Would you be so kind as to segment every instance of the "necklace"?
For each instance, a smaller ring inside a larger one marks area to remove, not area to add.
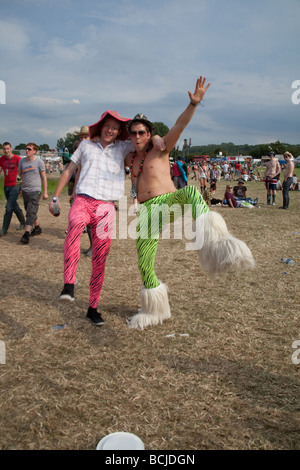
[[[133,172],[133,163],[135,158],[137,154],[135,153],[132,158],[131,161],[130,165],[130,169],[131,175],[135,178],[136,178],[141,174],[145,158],[146,158],[147,153],[145,151],[145,153],[142,160],[141,161],[138,172],[136,175]]]

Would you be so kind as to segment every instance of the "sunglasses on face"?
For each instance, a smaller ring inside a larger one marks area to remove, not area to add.
[[[34,149],[27,147],[26,146],[26,151],[32,151]]]
[[[141,130],[137,131],[131,131],[130,134],[132,136],[137,136],[137,135],[141,136],[145,134],[147,132],[144,130]]]

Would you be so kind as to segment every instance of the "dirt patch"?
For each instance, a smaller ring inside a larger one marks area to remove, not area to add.
[[[232,274],[212,281],[202,272],[194,252],[185,251],[185,240],[160,240],[155,268],[159,278],[168,285],[172,317],[162,325],[142,331],[128,329],[126,321],[139,307],[139,291],[141,285],[134,239],[113,239],[99,307],[106,321],[105,327],[96,328],[85,320],[88,304],[91,259],[82,254],[77,270],[76,301],[73,305],[61,305],[57,300],[63,284],[63,249],[69,204],[63,197],[63,213],[57,218],[50,216],[47,202],[41,203],[39,216],[43,233],[24,246],[19,243],[21,233],[15,231],[17,220],[13,219],[8,235],[0,240],[1,257],[0,278],[0,340],[6,344],[6,364],[0,364],[1,384],[1,449],[94,449],[101,438],[110,432],[125,431],[137,434],[143,441],[147,450],[242,449],[300,449],[299,365],[292,362],[293,342],[299,339],[300,193],[291,193],[291,211],[280,211],[282,192],[277,195],[277,207],[265,206],[266,193],[262,182],[247,183],[249,196],[259,197],[260,208],[246,209],[213,208],[223,215],[231,232],[246,242],[253,252],[257,265],[253,272]],[[292,267],[280,263],[281,257],[292,257],[297,263]],[[88,235],[82,234],[82,249],[89,248]],[[130,182],[126,179],[126,192],[130,206]],[[221,181],[217,197],[222,197],[225,184]],[[66,324],[65,329],[55,330],[52,326]],[[127,222],[131,224],[135,217],[130,215]]]

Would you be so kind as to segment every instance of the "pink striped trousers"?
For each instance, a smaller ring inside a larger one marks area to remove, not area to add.
[[[92,272],[90,280],[90,295],[89,306],[96,308],[98,304],[104,279],[106,259],[110,249],[113,232],[114,208],[113,203],[98,200],[82,195],[77,195],[70,209],[69,215],[68,232],[65,240],[64,249],[64,284],[75,284],[77,267],[80,256],[80,240],[84,227],[89,224],[91,228],[92,248]]]

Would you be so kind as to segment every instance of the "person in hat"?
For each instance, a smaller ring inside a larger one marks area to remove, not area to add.
[[[128,319],[128,327],[141,329],[159,324],[171,316],[167,286],[157,279],[154,268],[155,259],[160,233],[164,225],[174,221],[176,217],[183,214],[185,205],[191,207],[195,230],[196,240],[193,246],[198,251],[201,263],[206,271],[212,275],[224,272],[230,269],[245,269],[254,267],[254,261],[250,250],[245,243],[233,237],[228,231],[224,220],[217,212],[210,211],[199,191],[195,186],[189,185],[177,190],[171,178],[169,166],[169,153],[175,146],[183,131],[192,118],[210,85],[205,85],[206,79],[201,77],[197,79],[194,93],[188,92],[190,101],[186,109],[179,117],[174,125],[163,138],[165,145],[165,150],[159,151],[152,147],[150,143],[152,124],[145,115],[136,115],[127,126],[135,151],[130,153],[126,158],[125,162],[130,169],[132,178],[140,204],[138,218],[136,243],[138,255],[138,264],[143,284],[140,294],[141,308],[138,313]]]
[[[74,287],[77,267],[80,256],[80,240],[84,227],[89,224],[91,228],[92,249],[92,270],[90,282],[90,292],[89,305],[86,317],[96,326],[101,326],[104,322],[101,314],[97,310],[104,278],[105,264],[110,249],[112,236],[114,215],[114,202],[124,195],[124,158],[134,148],[128,138],[129,134],[126,125],[131,119],[120,116],[118,112],[107,110],[95,124],[89,126],[89,140],[83,140],[72,156],[70,164],[61,175],[53,197],[58,198],[76,168],[80,166],[81,169],[76,187],[76,195],[70,210],[68,227],[64,247],[64,286],[59,298],[62,301],[74,301]],[[158,148],[162,148],[162,139],[158,137],[155,142]],[[49,210],[54,216],[52,200],[49,205]]]
[[[272,196],[272,205],[275,206],[275,203],[277,191],[277,183],[280,178],[281,166],[277,159],[275,158],[275,154],[272,150],[269,154],[270,160],[266,163],[265,182],[266,187],[267,191],[267,205],[271,205],[271,194]]]
[[[247,202],[253,205],[257,205],[258,199],[258,198],[252,199],[254,198],[248,197],[247,196],[247,188],[245,185],[243,180],[241,179],[239,180],[238,181],[238,185],[234,186],[233,189],[233,195],[236,201],[242,201]]]
[[[289,206],[289,191],[293,182],[293,174],[294,168],[293,155],[289,152],[288,151],[284,153],[284,157],[286,164],[284,171],[284,178],[282,187],[283,205],[280,209],[288,210]]]
[[[247,187],[244,185],[244,181],[241,179],[239,180],[238,181],[238,185],[234,186],[233,189],[233,194],[235,198],[246,199],[247,195],[246,196],[247,191]]]
[[[78,134],[80,138],[80,140],[84,140],[89,138],[89,130],[88,126],[84,126],[86,125],[83,126],[82,125]]]

